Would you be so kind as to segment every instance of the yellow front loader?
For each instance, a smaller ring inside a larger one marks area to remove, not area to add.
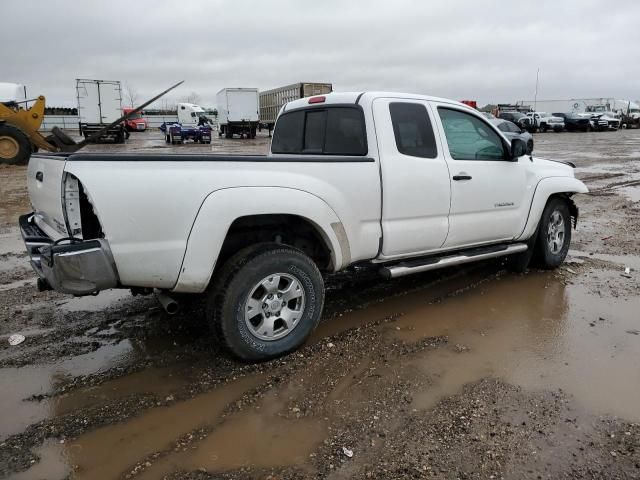
[[[65,147],[75,145],[75,141],[68,136],[61,130],[57,128],[46,138],[38,131],[44,119],[45,97],[40,95],[30,108],[24,108],[19,105],[27,102],[16,102],[0,103],[0,163],[13,164],[26,164],[34,151],[41,149],[53,152],[65,151]]]
[[[53,127],[51,134],[45,137],[38,131],[44,119],[45,97],[41,96],[33,100],[0,102],[0,163],[11,164],[27,164],[32,153],[40,149],[52,152],[74,152],[99,138],[102,134],[135,114],[184,82],[181,81],[134,109],[129,111],[120,118],[91,135],[80,142],[76,142],[58,127]],[[34,101],[34,103],[30,108],[24,108],[19,105]]]

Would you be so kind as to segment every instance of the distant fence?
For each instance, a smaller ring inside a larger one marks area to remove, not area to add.
[[[64,129],[71,130],[69,129],[77,130],[78,128],[79,117],[76,115],[45,115],[40,130],[45,131],[50,131],[54,127],[58,127]]]

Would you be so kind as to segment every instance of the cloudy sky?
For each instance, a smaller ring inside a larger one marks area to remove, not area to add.
[[[636,99],[640,97],[640,1],[632,0],[610,2],[586,0],[487,1],[479,0],[413,1],[408,0],[316,1],[172,1],[0,0],[0,17],[4,20],[0,33],[0,80],[26,84],[30,95],[45,94],[49,105],[75,106],[75,78],[119,80],[136,90],[141,101],[182,79],[186,81],[169,101],[197,92],[204,105],[215,105],[215,92],[224,87],[253,87],[268,89],[300,81],[332,82],[336,91],[388,90],[413,92],[459,99],[477,99],[480,104],[531,99],[534,95],[536,71],[540,67],[539,99],[573,98],[609,96]]]

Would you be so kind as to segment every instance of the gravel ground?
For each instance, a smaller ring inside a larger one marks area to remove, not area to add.
[[[17,215],[29,211],[24,167],[0,167],[0,377],[0,478],[194,478],[274,479],[337,478],[640,478],[640,287],[640,243],[640,131],[535,135],[537,156],[575,161],[578,174],[592,193],[575,198],[582,212],[567,263],[554,272],[531,271],[521,275],[509,274],[495,261],[384,282],[371,271],[350,271],[328,278],[327,304],[321,326],[304,348],[284,358],[251,366],[228,357],[212,340],[198,300],[185,299],[180,314],[168,318],[151,297],[134,297],[124,291],[105,292],[95,297],[73,298],[53,292],[38,293],[15,227]],[[187,152],[206,151],[260,153],[268,149],[268,139],[238,140],[214,139],[213,146],[166,147],[159,134],[134,134],[126,146],[91,146],[92,150],[141,151],[164,148]],[[12,348],[6,340],[11,333],[23,333],[27,341]]]

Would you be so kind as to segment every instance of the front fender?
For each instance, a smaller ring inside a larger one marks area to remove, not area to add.
[[[521,234],[516,237],[515,240],[525,240],[531,237],[535,232],[544,209],[550,196],[563,193],[571,194],[578,193],[588,193],[588,188],[579,180],[573,177],[566,177],[548,177],[543,179],[537,184],[525,226]]]
[[[340,224],[340,220],[332,208],[320,198],[305,191],[292,188],[274,187],[238,187],[217,190],[207,196],[199,210],[189,235],[184,258],[177,283],[173,290],[177,292],[199,293],[206,289],[212,276],[217,259],[231,224],[240,217],[264,214],[288,214],[300,216],[315,224],[322,236],[329,244],[332,257],[332,263],[337,270],[343,263],[343,253],[333,225]]]

